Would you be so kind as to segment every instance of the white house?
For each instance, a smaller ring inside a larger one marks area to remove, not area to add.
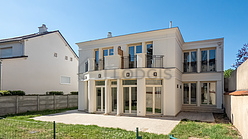
[[[78,78],[77,74],[78,66],[78,57],[62,35],[59,31],[48,31],[44,23],[39,29],[38,33],[0,40],[1,77],[1,90],[22,90],[26,92],[26,94],[44,94],[48,91],[62,91],[66,94],[72,91],[78,91]]]
[[[200,111],[221,112],[223,101],[223,57],[224,39],[222,38],[189,42],[184,42],[183,38],[178,27],[170,28],[118,36],[112,37],[110,32],[106,38],[77,43],[79,47],[79,110],[87,111],[90,113],[99,113],[123,115],[127,114],[131,114],[139,116],[154,115],[160,115],[175,116],[181,111]]]

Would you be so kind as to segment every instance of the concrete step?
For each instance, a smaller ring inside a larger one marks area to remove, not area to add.
[[[182,106],[182,107],[181,111],[188,112],[207,112],[220,113],[224,113],[224,110],[223,109],[219,109],[214,107],[200,106],[201,107],[193,106]]]

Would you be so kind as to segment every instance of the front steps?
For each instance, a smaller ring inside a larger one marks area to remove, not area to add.
[[[186,112],[205,112],[220,113],[224,113],[224,110],[223,109],[219,109],[215,107],[211,106],[197,106],[183,105],[181,111]]]

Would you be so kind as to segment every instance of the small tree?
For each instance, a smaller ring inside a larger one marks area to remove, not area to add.
[[[232,67],[237,68],[244,62],[248,59],[248,44],[244,44],[242,48],[239,50],[238,50],[236,62],[232,65]]]
[[[230,68],[224,71],[224,78],[230,78],[232,71],[233,71],[235,70]]]

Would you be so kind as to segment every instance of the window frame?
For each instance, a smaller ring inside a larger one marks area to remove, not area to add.
[[[68,76],[61,75],[60,78],[60,84],[69,84],[67,85],[71,84],[71,78],[72,77]],[[62,77],[66,77],[69,78],[69,83],[62,83]]]
[[[217,50],[216,52],[217,48],[216,47],[212,47],[210,48],[200,49],[200,71],[202,72],[216,72],[217,70],[216,58]],[[215,70],[211,71],[210,71],[209,64],[209,51],[211,50],[215,50]],[[206,71],[203,71],[202,68],[202,51],[207,51],[207,67]]]
[[[12,46],[10,47],[5,47],[0,49],[1,51],[1,58],[6,58],[14,56],[13,55],[13,47]],[[11,50],[11,54],[9,55],[3,56],[2,53],[3,55],[3,50],[6,50],[9,49]]]
[[[183,71],[185,73],[193,73],[197,72],[197,64],[199,59],[197,55],[197,50],[196,49],[192,49],[192,50],[183,51]],[[192,62],[192,57],[191,59],[192,55],[192,52],[196,52],[196,62],[195,60],[196,64],[196,71],[192,71],[191,67],[192,68],[191,64]],[[185,53],[189,53],[188,57],[189,55],[189,60],[188,64],[189,62],[188,67],[189,67],[188,71],[184,71],[184,65],[185,61],[184,60],[185,60],[184,55]]]

